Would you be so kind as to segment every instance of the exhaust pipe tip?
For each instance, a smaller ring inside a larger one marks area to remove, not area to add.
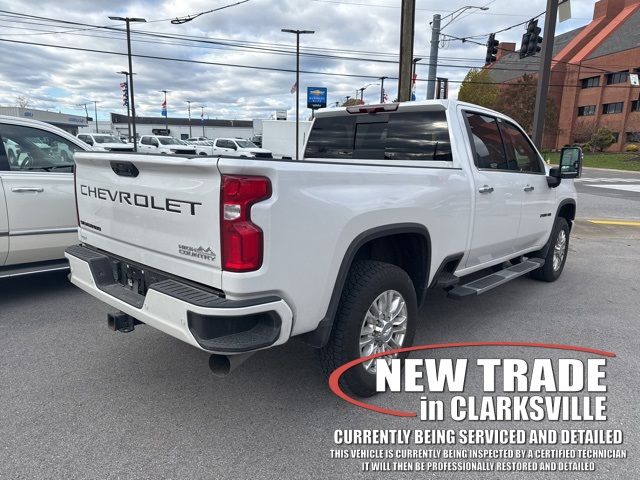
[[[209,358],[209,367],[215,376],[224,377],[228,375],[231,371],[231,363],[228,356],[215,354],[211,354]]]
[[[211,354],[209,358],[209,367],[214,375],[220,377],[226,377],[234,370],[252,356],[253,352],[244,354],[230,355]]]

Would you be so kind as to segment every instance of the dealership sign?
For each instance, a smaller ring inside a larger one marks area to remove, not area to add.
[[[327,88],[323,87],[307,87],[307,108],[313,109],[326,108],[327,102]]]

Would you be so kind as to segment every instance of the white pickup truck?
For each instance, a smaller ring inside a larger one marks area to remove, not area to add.
[[[250,354],[298,338],[319,349],[322,367],[327,374],[348,360],[411,345],[418,320],[418,308],[432,288],[446,288],[453,299],[480,294],[526,273],[544,281],[556,280],[564,269],[577,195],[571,179],[580,175],[581,151],[577,148],[563,149],[560,168],[549,169],[522,129],[505,115],[469,104],[445,100],[318,110],[302,161],[225,158],[194,158],[76,153],[76,182],[81,244],[67,249],[73,283],[120,311],[109,316],[109,324],[114,330],[131,331],[137,323],[145,323],[211,354],[209,361],[214,373],[227,373]],[[375,363],[367,360],[342,376],[343,386],[359,396],[375,393]]]

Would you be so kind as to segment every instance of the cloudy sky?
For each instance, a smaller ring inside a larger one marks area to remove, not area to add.
[[[116,73],[127,68],[126,49],[126,38],[123,32],[96,27],[122,27],[107,18],[111,15],[147,18],[148,24],[133,24],[132,47],[134,54],[184,60],[180,61],[134,57],[136,105],[139,115],[159,116],[163,89],[168,90],[169,116],[187,116],[187,99],[192,101],[192,117],[199,117],[201,104],[210,118],[250,119],[271,117],[277,109],[294,109],[294,95],[289,94],[296,74],[268,69],[295,69],[295,36],[280,32],[281,28],[315,29],[316,34],[301,36],[301,69],[310,72],[301,75],[301,92],[308,86],[328,87],[329,103],[339,101],[381,76],[397,77],[400,0],[254,0],[199,17],[183,25],[172,25],[169,20],[234,3],[240,0],[93,0],[0,0],[0,55],[3,60],[0,72],[0,106],[16,106],[18,97],[28,98],[30,107],[83,115],[80,104],[97,99],[100,119],[107,119],[109,112],[123,113],[119,84],[125,77]],[[483,35],[529,19],[545,10],[546,0],[478,0],[474,5],[489,7],[487,11],[467,11],[443,31],[457,37]],[[451,79],[450,93],[453,97],[470,66],[483,65],[486,47],[452,40],[440,52],[437,75]],[[471,0],[417,0],[414,56],[424,58],[417,66],[418,79],[427,76],[430,30],[429,23],[435,12],[444,16],[468,4]],[[587,24],[592,16],[594,0],[571,0],[574,19],[558,24],[557,34]],[[520,42],[524,27],[517,27],[496,36],[501,41]],[[384,84],[390,98],[396,98],[397,80],[387,80]],[[365,92],[365,101],[379,98],[379,86],[372,85]],[[426,84],[418,82],[417,98],[426,96]],[[58,48],[62,46],[103,51],[107,54]],[[48,47],[14,42],[24,42],[53,45]],[[267,69],[233,67],[229,64]],[[486,36],[475,41],[485,44]],[[54,20],[80,23],[61,23]],[[363,78],[348,75],[372,76]]]

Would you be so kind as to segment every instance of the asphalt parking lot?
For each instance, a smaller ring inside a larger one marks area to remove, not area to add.
[[[218,379],[209,372],[206,354],[152,329],[141,327],[130,334],[115,334],[106,328],[107,307],[68,283],[64,274],[53,274],[0,282],[0,478],[352,478],[360,475],[376,479],[376,474],[360,474],[358,461],[330,459],[334,430],[352,428],[428,428],[417,421],[384,416],[354,407],[333,396],[323,380],[313,351],[297,341],[254,356],[228,378]],[[640,174],[587,172],[579,186],[579,219],[572,234],[569,257],[562,278],[552,285],[521,278],[482,296],[461,301],[448,300],[443,292],[434,291],[422,310],[415,344],[473,341],[528,341],[579,345],[611,351],[618,355],[607,365],[608,422],[591,428],[618,428],[624,430],[628,460],[599,461],[597,473],[579,478],[640,479],[640,427],[636,404],[640,387],[638,341],[640,334],[640,226],[594,224],[588,220],[608,218],[640,221],[640,192],[588,185],[640,185]],[[372,402],[415,411],[416,395],[386,393]],[[502,349],[439,351],[438,357],[506,355]],[[464,478],[522,478],[520,474],[506,475],[479,473]],[[531,359],[542,354],[534,351],[510,350],[513,356]],[[423,478],[461,478],[452,473],[425,474]],[[505,424],[466,425],[462,428],[493,428]],[[543,478],[577,478],[573,475],[556,473]],[[453,422],[442,422],[437,428],[461,428]],[[632,178],[628,181],[605,182],[601,178]],[[568,424],[561,428],[584,428],[584,424]],[[559,358],[563,354],[543,352],[548,358]]]

